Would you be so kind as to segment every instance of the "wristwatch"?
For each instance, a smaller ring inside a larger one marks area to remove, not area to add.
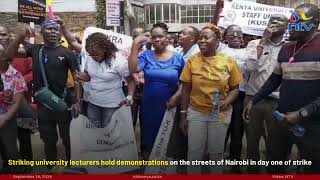
[[[133,103],[133,99],[132,95],[128,95],[127,97],[126,95],[126,101],[130,102],[129,103],[129,105],[132,105]]]
[[[299,116],[304,118],[308,117],[308,111],[305,109],[301,109],[299,112]]]
[[[128,95],[127,97],[126,95],[126,100],[131,101],[133,99],[132,96],[133,95]]]

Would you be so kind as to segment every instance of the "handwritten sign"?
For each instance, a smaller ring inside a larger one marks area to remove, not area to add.
[[[40,25],[45,19],[46,13],[46,4],[45,0],[18,0],[18,22],[28,23],[33,22],[36,24]]]
[[[263,31],[265,30],[267,25],[270,18],[273,14],[283,14],[289,18],[291,15],[289,11],[293,9],[288,8],[273,6],[246,1],[234,1],[230,2],[225,0],[223,10],[220,15],[220,19],[219,20],[218,25],[226,28],[231,25],[235,24],[240,26],[243,32],[246,34],[261,36],[263,35]]]

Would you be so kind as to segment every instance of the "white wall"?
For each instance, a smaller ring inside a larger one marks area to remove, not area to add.
[[[95,1],[93,0],[52,0],[53,11],[56,12],[91,12],[95,11]],[[18,6],[18,0],[0,0],[0,12],[17,12]]]

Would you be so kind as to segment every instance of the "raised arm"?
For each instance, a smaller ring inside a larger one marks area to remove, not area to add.
[[[134,39],[133,43],[132,44],[130,55],[129,54],[128,61],[129,71],[132,73],[138,73],[142,70],[138,67],[138,57],[140,49],[140,48],[143,44],[143,43],[147,41],[147,37],[142,35]]]
[[[57,19],[57,21],[60,25],[61,26],[61,30],[66,39],[68,43],[73,49],[79,53],[81,52],[82,46],[77,40],[75,36],[71,33],[69,29],[66,25],[62,19]]]
[[[8,47],[6,51],[6,53],[9,58],[15,58],[13,57],[17,56],[17,52],[20,44],[23,44],[26,37],[31,37],[33,33],[32,32],[29,26],[25,26],[27,27],[22,31],[17,34],[15,39],[12,41],[11,42]]]

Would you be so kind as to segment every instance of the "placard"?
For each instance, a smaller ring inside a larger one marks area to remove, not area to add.
[[[220,18],[218,24],[220,26],[226,28],[231,25],[235,24],[240,26],[243,32],[243,33],[258,36],[262,36],[265,29],[272,14],[283,14],[290,19],[291,14],[290,12],[291,8],[287,8],[262,4],[246,1],[235,0],[231,2],[227,1],[224,2],[224,6],[223,10],[220,15]]]
[[[39,25],[45,20],[46,14],[46,1],[44,0],[18,0],[18,22],[27,23],[33,22],[38,25]]]

